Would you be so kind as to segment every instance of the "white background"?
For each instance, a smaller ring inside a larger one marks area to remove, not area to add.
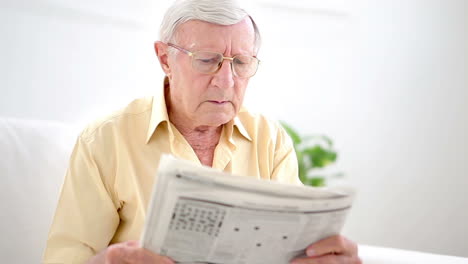
[[[360,243],[464,256],[468,257],[468,194],[468,77],[468,0],[309,1],[292,0],[286,1],[258,0],[249,2],[247,6],[259,25],[263,35],[263,45],[259,56],[262,61],[258,74],[251,81],[246,100],[246,105],[273,118],[287,121],[304,134],[325,133],[334,139],[339,158],[336,169],[346,174],[346,180],[359,188],[359,194],[344,231],[347,236]],[[85,123],[125,105],[134,98],[153,94],[161,86],[162,74],[152,49],[162,15],[170,1],[52,0],[0,0],[0,116],[53,120],[75,123]]]

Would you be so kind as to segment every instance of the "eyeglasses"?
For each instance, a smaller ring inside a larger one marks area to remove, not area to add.
[[[171,43],[166,44],[190,56],[191,58],[191,65],[193,69],[199,72],[207,74],[213,74],[217,72],[221,67],[224,60],[231,60],[231,70],[233,71],[234,75],[243,78],[248,78],[254,76],[258,68],[260,61],[256,57],[245,55],[237,55],[233,57],[224,57],[224,55],[220,53],[202,51],[198,52],[193,52],[189,51]]]

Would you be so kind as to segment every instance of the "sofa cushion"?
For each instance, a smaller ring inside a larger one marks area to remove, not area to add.
[[[0,192],[0,210],[2,218],[0,246],[0,254],[4,263],[40,263],[50,225],[60,189],[74,142],[78,133],[73,126],[57,122],[6,118],[0,118],[0,173],[1,177]]]

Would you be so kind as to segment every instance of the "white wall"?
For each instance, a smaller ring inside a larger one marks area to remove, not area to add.
[[[104,0],[98,1],[86,0],[77,2],[64,0],[2,0],[0,4],[0,30],[2,37],[0,44],[0,56],[3,60],[0,64],[0,75],[2,94],[0,109],[2,115],[66,121],[91,120],[100,114],[106,113],[126,104],[129,99],[153,93],[156,84],[159,88],[161,74],[153,49],[153,41],[157,39],[157,28],[152,15],[162,13],[156,1],[140,0],[131,2]]]
[[[323,2],[287,1],[304,8],[280,8],[281,3],[262,6],[264,10],[270,10],[260,25],[265,25],[265,46],[262,54],[268,59],[251,88],[249,102],[258,109],[265,108],[273,115],[289,122],[305,133],[326,133],[334,138],[340,157],[337,167],[346,173],[347,180],[359,188],[359,194],[344,233],[362,243],[464,256],[468,256],[468,226],[468,196],[466,190],[468,186],[468,72],[468,20],[466,16],[468,2],[461,0],[439,1],[365,1],[331,1],[329,8]],[[274,59],[272,53],[279,54],[280,58]],[[301,26],[293,29],[292,24]]]
[[[467,256],[468,218],[468,198],[464,191],[468,186],[468,106],[464,103],[468,97],[468,59],[467,4],[466,0],[354,1],[315,1],[295,0],[285,1],[258,0],[249,6],[263,32],[264,41],[260,56],[262,63],[258,73],[251,82],[245,103],[255,110],[287,121],[304,133],[325,133],[334,138],[340,157],[337,167],[346,173],[347,180],[359,188],[359,195],[345,228],[345,234],[361,243]],[[0,90],[0,115],[77,122],[90,120],[123,105],[133,98],[152,93],[160,84],[162,75],[153,53],[152,46],[161,16],[170,1],[121,1],[17,0],[2,0],[0,4]]]
[[[364,242],[376,241],[380,244],[450,254],[468,256],[468,227],[468,198],[466,190],[468,186],[468,86],[468,20],[466,16],[468,9],[468,2],[463,0],[439,1],[411,1],[367,1],[358,11],[359,18],[358,43],[356,51],[356,84],[352,90],[344,94],[346,103],[340,121],[348,126],[340,131],[331,130],[341,142],[343,163],[355,183],[362,187],[356,210],[348,227],[349,234]]]

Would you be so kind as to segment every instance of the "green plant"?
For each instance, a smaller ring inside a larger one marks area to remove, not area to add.
[[[313,174],[313,172],[320,168],[323,168],[334,163],[337,158],[337,153],[333,148],[333,141],[328,137],[324,135],[312,135],[302,136],[288,124],[284,122],[280,122],[281,124],[292,139],[298,160],[299,173],[299,177],[303,184],[313,186],[326,186],[326,175],[321,175]]]

